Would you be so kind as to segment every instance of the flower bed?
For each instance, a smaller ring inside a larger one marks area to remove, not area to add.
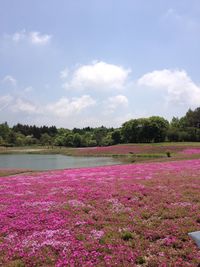
[[[11,177],[0,177],[0,266],[6,266],[107,266],[196,266],[200,261],[200,252],[194,243],[188,236],[188,232],[200,230],[200,160],[190,160],[186,161],[113,166],[44,172],[32,175],[18,175]]]
[[[151,154],[149,155],[157,154],[161,154],[166,155],[166,152],[177,153],[184,151],[190,150],[195,151],[200,151],[200,147],[195,147],[191,148],[191,145],[180,145],[182,144],[175,145],[171,144],[165,145],[164,142],[161,146],[161,144],[157,145],[153,144],[130,144],[118,145],[103,147],[97,147],[81,148],[77,148],[73,150],[72,151],[73,155],[86,155],[90,156],[97,155],[127,155],[129,154],[136,155]]]
[[[200,154],[200,148],[192,148],[194,149],[189,148],[184,150],[183,149],[182,154],[187,155],[189,155]]]

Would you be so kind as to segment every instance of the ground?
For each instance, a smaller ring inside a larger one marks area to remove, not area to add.
[[[200,159],[185,160],[129,164],[113,166],[44,172],[40,173],[19,174],[0,178],[0,265],[5,266],[105,266],[197,266],[200,262],[200,251],[187,233],[200,230]],[[199,152],[197,147],[186,147],[178,153],[187,157],[197,157]]]

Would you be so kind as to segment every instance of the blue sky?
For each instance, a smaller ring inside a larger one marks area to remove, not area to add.
[[[18,122],[41,125],[54,125],[67,128],[104,125],[118,127],[127,119],[156,115],[163,116],[169,120],[174,116],[183,116],[188,109],[200,106],[199,50],[200,44],[200,4],[198,0],[162,0],[100,0],[58,0],[20,0],[16,1],[8,0],[1,0],[0,5],[0,122],[7,121],[12,125]]]

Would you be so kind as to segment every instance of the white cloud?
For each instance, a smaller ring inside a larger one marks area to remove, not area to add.
[[[146,74],[141,77],[138,81],[138,85],[143,86],[150,87],[154,89],[159,89],[167,92],[167,102],[169,103],[187,105],[194,107],[198,106],[200,102],[200,87],[193,82],[186,72],[187,71],[181,70],[173,70],[165,69],[163,70],[157,70]]]
[[[46,34],[42,34],[39,32],[30,32],[29,34],[29,38],[31,42],[32,43],[38,45],[44,45],[50,42],[50,41],[52,37],[51,35]]]
[[[5,109],[12,103],[13,99],[14,98],[10,95],[3,95],[5,96],[0,96],[0,111],[4,110]]]
[[[33,103],[33,102],[22,97],[15,97],[11,95],[3,95],[5,96],[0,96],[0,111],[6,109],[9,114],[9,112],[14,113],[23,113],[23,114],[46,116],[50,117],[55,116],[58,118],[64,118],[70,116],[75,116],[80,113],[84,110],[95,105],[97,103],[96,102],[92,97],[88,95],[84,95],[78,98],[74,98],[70,99],[64,97],[59,99],[58,101],[44,106],[41,103],[37,104]]]
[[[25,88],[24,91],[26,93],[32,92],[34,90],[32,86],[29,86]]]
[[[200,25],[198,19],[195,19],[195,17],[191,17],[185,14],[181,14],[176,10],[172,8],[169,8],[162,17],[162,21],[164,21],[169,27],[170,23],[172,27],[173,24],[173,31],[175,30],[174,26],[178,26],[179,29],[183,30],[184,34],[185,34],[186,30],[189,34],[189,32],[194,33],[199,33]]]
[[[46,110],[48,112],[59,117],[65,117],[72,116],[75,114],[79,113],[85,109],[89,107],[93,106],[97,103],[96,102],[93,98],[88,95],[84,95],[78,98],[74,98],[71,100],[67,98],[62,98],[56,102],[51,104],[47,105]]]
[[[98,61],[100,62],[94,62],[88,65],[84,65],[77,68],[74,72],[71,80],[66,82],[63,86],[64,88],[69,89],[71,88],[76,89],[94,89],[103,90],[118,89],[122,89],[125,87],[130,71],[129,69],[124,69],[123,67],[116,65],[106,63],[102,61]]]
[[[37,114],[41,113],[41,107],[37,105],[26,99],[20,98],[22,97],[17,97],[14,95],[7,94],[7,95],[0,96],[0,111],[5,110],[6,110],[7,113],[12,112],[17,113],[19,112],[31,114]]]
[[[15,32],[12,36],[12,40],[16,42],[22,41],[22,40],[26,38],[26,31],[25,30],[21,30],[23,31]]]
[[[169,8],[163,16],[163,19],[168,20],[168,19],[172,19],[175,20],[180,21],[182,20],[182,16],[179,14],[178,14],[176,10],[172,8]]]
[[[110,112],[114,112],[117,108],[121,108],[120,109],[128,106],[128,100],[126,96],[122,95],[116,95],[118,96],[110,97],[109,97],[105,104],[106,104],[107,108]]]
[[[4,83],[8,83],[14,86],[16,86],[17,82],[17,80],[13,77],[10,75],[8,75],[4,77],[3,80]]]
[[[24,28],[24,30],[17,32],[16,32],[12,35],[11,36],[12,40],[17,43],[25,40],[31,43],[31,44],[38,45],[45,45],[49,43],[52,37],[52,36],[47,34],[43,34],[37,31],[27,32]]]
[[[11,111],[16,112],[22,112],[30,114],[36,114],[40,113],[40,112],[37,106],[31,102],[23,99],[21,98],[17,98],[14,102],[14,103],[11,108]]]
[[[60,78],[62,79],[66,79],[68,77],[69,73],[69,72],[68,68],[66,68],[60,72]]]

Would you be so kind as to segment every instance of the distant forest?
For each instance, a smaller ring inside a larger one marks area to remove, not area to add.
[[[154,116],[147,118],[132,119],[122,124],[121,128],[107,128],[103,126],[96,128],[86,127],[81,129],[79,128],[75,128],[71,130],[62,128],[57,128],[54,126],[49,127],[45,126],[39,127],[35,126],[25,125],[19,123],[10,128],[6,121],[0,124],[0,146],[28,146],[33,145],[54,146],[77,147],[107,146],[116,144],[127,143],[152,143],[168,141],[177,141],[175,142],[191,141],[195,142],[200,141],[200,107],[193,110],[189,109],[187,113],[181,119],[174,117],[170,122],[162,117]]]

